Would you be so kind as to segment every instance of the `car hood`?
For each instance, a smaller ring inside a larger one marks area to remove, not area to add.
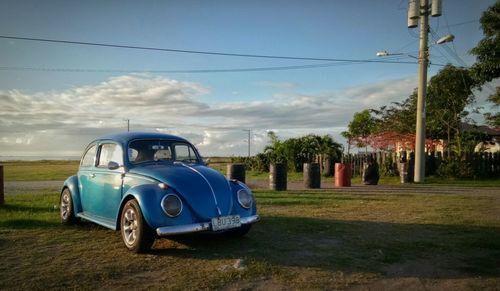
[[[157,164],[138,167],[130,169],[130,173],[137,174],[150,177],[167,184],[170,187],[176,190],[190,207],[193,213],[197,215],[199,219],[206,220],[222,215],[228,215],[231,211],[233,200],[232,190],[228,181],[221,173],[213,169],[203,165],[178,163],[172,164]]]

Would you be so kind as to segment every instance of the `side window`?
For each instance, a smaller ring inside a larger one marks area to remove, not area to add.
[[[176,145],[175,146],[176,160],[180,161],[185,160],[189,160],[191,161],[196,160],[196,157],[194,153],[191,148],[187,145],[178,144]]]
[[[101,167],[107,167],[108,163],[111,161],[113,161],[121,165],[123,164],[122,152],[121,147],[116,144],[114,144],[108,143],[110,144],[105,144],[101,145],[100,150],[98,166]]]
[[[87,150],[81,162],[81,166],[84,167],[94,166],[95,165],[96,151],[96,145],[93,145]]]
[[[138,151],[136,149],[130,148],[128,150],[128,158],[130,162],[135,162],[138,156]]]

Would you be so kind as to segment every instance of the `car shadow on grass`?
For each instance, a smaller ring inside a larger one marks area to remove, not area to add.
[[[360,272],[369,272],[382,274],[389,277],[456,278],[475,276],[500,276],[500,228],[456,225],[406,224],[365,221],[343,221],[296,217],[271,216],[265,217],[251,229],[245,237],[237,238],[229,238],[223,235],[194,235],[158,240],[150,254],[157,255],[211,260],[218,259],[237,259],[242,258],[250,262],[261,261],[277,266],[318,268],[331,271]]]

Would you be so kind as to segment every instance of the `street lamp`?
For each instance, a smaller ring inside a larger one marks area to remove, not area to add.
[[[437,39],[436,44],[441,44],[449,42],[452,42],[454,40],[455,36],[452,34],[448,34],[448,35],[441,37],[438,41]]]
[[[391,56],[396,55],[404,55],[404,53],[390,53],[386,51],[380,51],[376,53],[376,56],[379,57]]]

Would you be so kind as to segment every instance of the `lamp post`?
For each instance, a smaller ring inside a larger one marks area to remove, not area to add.
[[[251,154],[250,150],[251,142],[251,131],[253,130],[249,129],[245,129],[242,131],[246,131],[248,134],[248,158],[250,158],[250,154]]]
[[[130,119],[125,119],[123,120],[127,122],[127,132],[131,131],[130,130]]]

